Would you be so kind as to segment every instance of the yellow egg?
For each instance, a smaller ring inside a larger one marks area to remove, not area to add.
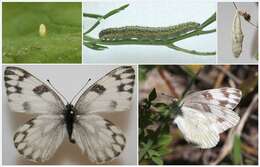
[[[47,35],[47,29],[45,25],[44,24],[40,24],[39,29],[39,34],[42,38],[43,37]]]

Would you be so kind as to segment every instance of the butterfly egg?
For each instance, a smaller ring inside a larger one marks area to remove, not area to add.
[[[43,37],[47,35],[47,29],[45,25],[44,24],[40,24],[39,29],[39,34],[42,38]]]
[[[232,50],[233,54],[235,57],[239,57],[242,51],[242,47],[243,39],[244,36],[242,30],[240,18],[239,11],[236,11],[233,22],[232,29]]]

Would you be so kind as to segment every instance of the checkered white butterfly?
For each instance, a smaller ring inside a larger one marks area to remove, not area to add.
[[[64,104],[59,95],[47,85],[23,69],[16,67],[6,67],[4,77],[9,106],[12,111],[23,113],[36,114],[35,117],[27,122],[17,130],[13,138],[15,146],[18,151],[24,158],[38,162],[43,162],[49,160],[54,154],[62,142],[67,132],[70,143],[77,143],[81,150],[87,154],[89,159],[96,163],[103,163],[111,160],[117,157],[123,150],[126,144],[126,140],[121,130],[112,123],[96,114],[100,112],[115,112],[126,111],[130,109],[131,102],[135,77],[134,69],[130,66],[122,66],[113,70],[92,85],[79,97],[74,106],[72,103]]]
[[[218,144],[219,140],[219,134],[234,126],[238,124],[240,118],[237,113],[232,110],[237,106],[240,101],[242,95],[240,90],[233,88],[223,87],[225,88],[212,89],[196,92],[186,96],[179,104],[179,112],[177,109],[177,115],[174,121],[177,125],[180,130],[183,134],[185,139],[189,142],[193,143],[199,147],[199,148],[206,149],[214,147]]]

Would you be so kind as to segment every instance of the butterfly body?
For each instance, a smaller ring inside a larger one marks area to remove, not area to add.
[[[135,79],[135,70],[130,66],[122,66],[113,70],[97,81],[83,92],[75,104],[64,104],[59,95],[46,84],[28,72],[21,68],[17,67],[6,67],[4,77],[9,107],[11,111],[22,113],[34,114],[36,116],[17,129],[13,139],[15,147],[20,154],[26,159],[36,162],[45,162],[51,158],[62,143],[67,133],[71,143],[76,143],[84,154],[85,152],[93,163],[104,163],[112,160],[119,156],[124,149],[126,144],[126,139],[122,131],[115,125],[96,113],[103,112],[122,112],[130,109],[134,83]]]
[[[64,119],[66,126],[67,131],[68,133],[69,139],[71,143],[75,143],[75,141],[73,138],[72,140],[73,126],[76,119],[76,110],[72,104],[68,104],[65,106],[64,113]]]

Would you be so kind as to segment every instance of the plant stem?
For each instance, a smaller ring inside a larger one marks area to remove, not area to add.
[[[175,45],[171,44],[171,45],[166,46],[173,49],[174,49],[178,51],[179,51],[191,54],[205,56],[211,55],[215,55],[217,53],[215,52],[205,52],[193,50],[191,50],[179,47]]]
[[[129,6],[129,4],[125,4],[127,5],[124,5],[118,8],[108,12],[107,14],[103,15],[94,14],[90,13],[83,13],[83,16],[86,17],[97,19],[96,23],[89,29],[85,32],[83,34],[85,35],[89,33],[93,30],[100,24],[100,20],[109,18],[110,17],[119,12],[123,10]]]

